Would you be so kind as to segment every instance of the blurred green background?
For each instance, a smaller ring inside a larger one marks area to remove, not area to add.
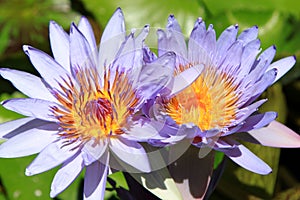
[[[164,28],[169,14],[174,14],[181,25],[187,39],[197,17],[201,17],[205,20],[207,25],[213,23],[218,36],[227,27],[232,24],[239,24],[241,30],[255,25],[259,26],[259,35],[263,50],[274,43],[277,48],[276,60],[285,56],[294,55],[300,60],[300,1],[292,0],[226,0],[150,0],[117,0],[113,1],[95,0],[0,0],[0,66],[18,69],[37,74],[25,55],[22,51],[22,44],[29,44],[46,52],[51,55],[48,37],[48,25],[50,20],[54,20],[68,30],[72,21],[78,22],[81,15],[86,15],[92,24],[97,41],[100,41],[101,33],[111,15],[117,7],[121,7],[124,13],[128,31],[135,27],[142,27],[146,24],[150,24],[150,26]],[[223,175],[216,189],[209,199],[300,199],[300,180],[299,149],[281,149],[269,148],[246,144],[250,148],[273,168],[273,173],[266,176],[257,175],[238,167],[230,161],[226,162],[226,167]],[[24,173],[26,167],[35,156],[15,159],[0,159],[0,200],[9,199],[50,199],[49,195],[51,182],[57,168],[42,174],[27,178]],[[270,100],[259,111],[276,110],[279,114],[278,120],[286,124],[299,134],[300,128],[300,65],[298,62],[295,67],[277,83],[262,95]],[[126,182],[121,172],[109,177],[106,199],[134,199],[135,189],[141,190],[141,188],[132,188]],[[68,200],[82,199],[83,173],[70,187],[55,199]],[[21,96],[8,81],[0,79],[0,100]],[[0,107],[0,122],[6,121],[21,117]],[[148,196],[147,199],[157,199],[152,196]]]

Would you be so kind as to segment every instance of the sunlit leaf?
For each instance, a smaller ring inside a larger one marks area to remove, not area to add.
[[[116,187],[121,187],[128,190],[129,189],[125,178],[123,173],[121,172],[116,172],[114,173],[109,175],[108,177],[112,178],[116,183]]]
[[[263,92],[262,98],[266,98],[269,100],[259,108],[259,112],[274,111],[278,113],[278,116],[276,120],[282,122],[283,124],[286,120],[287,114],[287,108],[285,94],[283,93],[282,86],[280,83],[276,83],[269,88],[267,90],[264,94]]]
[[[50,199],[50,193],[51,183],[58,168],[53,169],[43,173],[29,177],[25,175],[25,169],[34,158],[36,156],[27,156],[29,157],[9,159],[0,158],[0,177],[6,194],[11,200],[16,199],[21,199],[19,200],[28,199],[44,199],[42,200]],[[81,182],[83,179],[83,172],[65,191],[58,195],[59,199],[66,200],[72,200],[81,199],[83,190],[80,190]]]
[[[18,199],[22,200],[23,199],[44,199],[42,200],[50,199],[50,187],[52,179],[56,170],[51,170],[42,174],[29,177],[25,176],[25,169],[28,164],[33,160],[33,156],[21,158],[13,159],[6,159],[0,158],[0,176],[6,192],[10,200]]]
[[[222,152],[217,151],[215,152],[214,163],[214,169],[216,169],[223,160],[224,158],[224,153]]]
[[[268,175],[264,176],[248,171],[239,166],[235,165],[231,162],[228,163],[229,167],[225,170],[223,178],[222,178],[218,189],[227,196],[232,199],[244,199],[255,196],[257,198],[269,198],[273,196],[275,188],[275,184],[277,179],[278,167],[280,153],[280,149],[276,148],[266,147],[249,143],[244,144],[255,154],[267,163],[272,169],[272,173]],[[277,83],[271,87],[263,94],[261,98],[267,98],[268,100],[263,106],[259,108],[259,112],[274,111],[278,112],[278,116],[277,120],[281,122],[285,122],[287,113],[286,106],[285,97],[280,83]],[[230,186],[230,190],[223,189]]]
[[[267,196],[272,196],[274,192],[277,175],[280,152],[280,149],[261,146],[247,143],[247,147],[267,163],[269,164],[272,169],[272,173],[266,176],[257,175],[240,168],[236,169],[236,173],[238,180],[247,185],[259,188],[252,192],[257,195],[262,197]],[[262,98],[266,98],[269,100],[258,110],[261,112],[271,111],[275,111],[279,114],[277,120],[283,123],[286,121],[287,114],[285,96],[282,90],[282,87],[280,83],[276,83],[268,89],[262,96]],[[258,192],[262,190],[264,192]]]
[[[116,198],[117,195],[118,197],[118,191],[120,190],[124,190],[128,191],[129,188],[124,175],[123,172],[119,171],[111,174],[107,177],[106,189],[105,194],[105,198],[103,199],[112,199]]]
[[[273,44],[277,45],[277,51],[280,52],[286,51],[286,41],[290,40],[292,35],[293,36],[299,35],[292,32],[298,27],[297,22],[291,20],[291,16],[292,16],[299,20],[300,14],[300,9],[296,5],[300,3],[290,0],[286,1],[282,0],[269,0],[261,2],[257,0],[253,1],[240,0],[220,1],[221,0],[213,1],[204,0],[206,7],[212,15],[211,15],[206,19],[209,23],[213,23],[218,33],[231,24],[239,24],[241,30],[255,25],[259,25],[259,38],[261,39],[263,50]],[[298,43],[290,43],[289,47],[294,45]],[[299,44],[298,46],[293,49],[299,49]]]
[[[0,55],[5,51],[9,43],[9,32],[11,27],[9,26],[11,25],[7,25],[3,27],[0,32]]]
[[[250,10],[258,12],[256,13],[263,11],[270,11],[277,10],[284,13],[292,14],[297,17],[300,17],[300,13],[299,6],[300,8],[300,3],[299,1],[289,0],[266,0],[262,1],[258,0],[254,0],[250,1],[246,0],[230,0],[226,1],[218,0],[213,1],[207,0],[203,0],[205,3],[210,12],[214,14],[215,15],[220,13],[224,11],[241,10],[246,10],[244,9]]]
[[[287,17],[283,15],[277,11],[265,11],[257,13],[256,11],[248,10],[240,10],[236,11],[224,11],[224,13],[214,16],[205,20],[207,21],[205,22],[213,24],[216,30],[217,35],[220,35],[222,31],[230,25],[235,24],[239,24],[239,30],[242,31],[255,25],[259,26],[259,36],[258,36],[261,41],[261,45],[263,49],[265,49],[270,46],[275,44],[278,50],[283,51],[283,47],[285,43],[286,39],[290,35],[292,25],[287,22]],[[272,37],[269,36],[272,35]]]
[[[0,123],[1,123],[12,120],[17,119],[23,117],[23,116],[19,114],[12,111],[5,109],[1,104],[0,109]],[[25,96],[18,92],[14,92],[12,95],[6,94],[1,94],[0,97],[0,101],[1,101],[13,98],[21,98]]]
[[[234,200],[244,199],[256,198],[268,199],[272,196],[274,192],[277,175],[279,158],[280,153],[280,149],[245,143],[246,146],[254,153],[267,163],[273,170],[271,174],[267,175],[262,175],[256,174],[245,169],[237,165],[232,162],[227,162],[227,167],[217,187],[218,192],[222,194],[222,196]]]
[[[48,41],[47,43],[48,35],[48,25],[50,20],[55,20],[64,27],[69,27],[70,22],[75,20],[76,16],[78,19],[78,14],[71,10],[71,6],[68,0],[59,1],[53,0],[38,1],[28,0],[21,1],[17,0],[2,0],[0,8],[0,27],[9,27],[9,30],[5,30],[10,33],[10,52],[13,53],[17,50],[21,50],[20,46],[25,43],[29,43],[32,45],[42,44],[44,47],[48,47]]]
[[[295,200],[299,200],[300,198],[300,186],[298,185],[285,191],[281,192],[274,197],[273,200],[280,200],[284,199]]]
[[[247,148],[248,148],[254,153],[267,163],[269,164],[269,165],[272,169],[272,173],[268,175],[264,176],[250,172],[242,168],[238,168],[235,172],[236,175],[239,181],[244,184],[249,186],[249,193],[252,194],[262,197],[269,197],[273,195],[275,187],[277,176],[278,170],[278,166],[280,153],[280,149],[276,148],[266,147],[258,145],[250,144],[246,144]]]

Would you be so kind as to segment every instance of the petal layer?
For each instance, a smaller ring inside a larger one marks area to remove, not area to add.
[[[76,155],[69,160],[65,163],[64,164],[61,169],[59,169],[57,173],[56,173],[51,185],[51,188],[50,197],[53,198],[67,188],[74,180],[79,174],[82,170],[84,166],[83,159],[81,155],[81,154],[77,155]]]
[[[279,122],[275,121],[274,121],[269,124],[269,126],[254,130],[248,131],[249,135],[254,138],[257,142],[265,146],[277,147],[282,148],[299,148],[300,146],[300,135],[295,132],[289,128]]]
[[[111,139],[110,144],[110,148],[115,155],[124,162],[143,172],[150,172],[151,170],[150,164],[148,159],[147,154],[144,149],[139,143],[135,142],[125,139],[119,138],[121,139]]]
[[[106,181],[108,173],[108,168],[109,154],[106,154],[104,159],[105,161],[104,163],[97,161],[86,167],[86,170],[84,182],[84,200],[104,199],[104,195],[105,191]]]
[[[27,130],[13,137],[1,145],[0,146],[0,157],[6,158],[21,157],[30,155],[38,153],[48,145],[57,139],[58,125],[54,123],[42,124],[38,121],[33,121],[31,122],[34,127]],[[33,123],[36,122],[35,124]]]
[[[232,160],[244,168],[255,173],[261,174],[264,175],[268,174],[272,172],[272,169],[263,161],[259,158],[243,145],[236,142],[235,143],[235,148],[225,150],[224,153]]]
[[[40,78],[31,74],[17,70],[7,69],[2,68],[1,70],[0,68],[0,73],[2,77],[8,80],[20,91],[24,94],[28,96],[28,97],[41,99],[51,101],[56,101],[56,100],[53,96]]]
[[[69,145],[65,145],[63,140],[59,140],[59,141],[49,144],[35,159],[26,169],[25,175],[30,176],[44,172],[55,167],[59,165],[73,156],[77,153],[79,149],[74,148],[78,146],[78,144],[74,143],[73,143]]]
[[[53,102],[48,101],[39,99],[25,98],[24,99],[20,98],[21,99],[13,99],[7,100],[2,103],[3,106],[8,109],[26,116],[34,117],[40,119],[47,121],[52,121],[56,122],[57,120],[51,111],[51,107],[55,106],[59,106],[59,105]]]

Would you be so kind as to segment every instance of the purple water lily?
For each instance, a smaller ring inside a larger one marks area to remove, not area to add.
[[[132,115],[138,112],[143,103],[157,94],[169,81],[172,73],[175,57],[174,53],[167,53],[151,64],[143,65],[143,57],[142,48],[143,42],[150,28],[146,26],[136,38],[133,31],[126,37],[123,13],[121,9],[117,9],[111,18],[102,36],[99,49],[97,48],[92,28],[87,19],[83,17],[77,26],[73,23],[68,34],[55,22],[50,22],[50,40],[54,59],[43,52],[30,46],[24,45],[24,50],[32,63],[41,76],[41,78],[25,72],[4,68],[0,69],[0,73],[2,77],[12,82],[14,86],[30,98],[12,99],[1,102],[5,108],[19,113],[28,117],[5,123],[0,125],[0,136],[8,140],[0,146],[0,157],[11,158],[24,156],[39,153],[33,162],[26,168],[26,175],[34,175],[48,170],[62,164],[52,183],[50,196],[54,197],[64,190],[78,175],[86,167],[84,186],[84,199],[100,199],[104,197],[106,178],[109,172],[109,166],[118,167],[116,163],[123,162],[121,169],[133,168],[143,172],[152,171],[144,148],[136,141],[131,141],[126,137],[127,131],[134,129],[135,124],[132,120]],[[111,163],[112,156],[117,162]]]
[[[195,167],[191,168],[193,164],[186,159],[182,162],[177,162],[169,168],[174,178],[183,176],[182,171],[188,171],[193,183],[199,184],[193,188],[202,188],[196,196],[191,197],[191,182],[181,180],[179,186],[185,197],[198,198],[203,198],[211,175],[214,154],[211,149],[223,152],[232,160],[244,168],[259,174],[269,174],[272,169],[237,140],[244,140],[257,143],[265,146],[280,147],[300,147],[300,136],[289,128],[275,120],[277,116],[276,112],[257,113],[258,107],[268,100],[262,99],[255,101],[266,89],[292,68],[296,61],[294,56],[287,57],[272,63],[276,50],[275,46],[270,47],[261,53],[260,42],[258,38],[258,27],[254,26],[245,30],[238,35],[238,25],[229,26],[216,40],[216,34],[212,25],[206,26],[204,21],[200,17],[196,22],[189,39],[187,46],[179,24],[172,14],[168,19],[166,30],[158,30],[158,57],[162,55],[167,51],[172,51],[176,53],[176,65],[174,73],[176,75],[192,68],[203,66],[202,74],[188,87],[176,93],[164,93],[157,97],[153,105],[146,108],[145,112],[152,121],[149,126],[155,127],[155,123],[163,123],[165,128],[157,131],[158,135],[148,142],[157,146],[172,145],[188,138],[194,146],[201,148],[198,156],[206,158],[199,164],[199,168]],[[156,59],[152,52],[146,51],[150,62]],[[205,181],[194,179],[197,173],[201,173],[200,177]],[[190,191],[181,186],[190,187]]]

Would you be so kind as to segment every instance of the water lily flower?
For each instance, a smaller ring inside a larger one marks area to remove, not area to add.
[[[162,146],[176,143],[188,138],[194,146],[201,148],[198,157],[213,156],[211,149],[223,152],[232,160],[241,166],[253,172],[260,174],[267,174],[271,172],[271,168],[237,140],[244,140],[258,143],[265,146],[280,147],[300,147],[300,136],[289,128],[275,120],[277,116],[276,112],[257,113],[258,108],[268,99],[262,99],[255,101],[267,88],[283,76],[295,63],[295,56],[287,57],[272,63],[276,50],[275,46],[270,47],[261,53],[260,42],[258,38],[258,27],[254,26],[245,30],[238,35],[238,25],[232,25],[222,32],[217,40],[213,25],[206,26],[204,21],[200,17],[196,22],[191,34],[187,46],[179,24],[173,15],[169,15],[166,30],[158,30],[158,57],[162,55],[167,51],[172,51],[176,53],[176,60],[175,75],[193,67],[200,65],[204,66],[201,75],[188,87],[176,93],[165,93],[157,97],[156,101],[146,113],[152,113],[149,118],[156,123],[160,120],[166,126],[173,127],[173,131],[165,128],[161,130],[153,141],[148,141],[153,145]],[[200,163],[199,168],[195,167],[186,159],[180,163],[176,163],[169,168],[173,176],[183,177],[182,171],[188,171],[193,181],[181,181],[179,188],[185,188],[181,185],[190,186],[197,181],[193,179],[197,173],[202,173],[201,177],[207,182],[198,181],[206,186],[200,185],[193,188],[203,188],[203,193],[199,192],[197,198],[203,198],[212,172],[212,164],[214,159],[206,158]],[[185,196],[189,197],[191,190],[181,189]],[[152,54],[148,53],[151,61],[156,59]],[[181,167],[176,171],[176,165]]]
[[[118,167],[116,163],[123,163],[119,169],[124,169],[128,166],[143,172],[150,172],[151,168],[144,148],[136,141],[131,141],[126,137],[127,131],[134,129],[135,124],[131,121],[133,114],[137,113],[144,102],[156,95],[168,82],[172,74],[175,57],[174,53],[167,53],[151,64],[144,65],[142,49],[143,42],[149,30],[147,25],[136,38],[133,31],[126,37],[123,13],[119,7],[110,19],[102,36],[99,49],[97,48],[93,31],[91,26],[86,18],[82,18],[77,26],[72,22],[69,35],[56,23],[51,21],[49,26],[51,47],[54,58],[39,50],[27,45],[23,47],[31,62],[42,78],[25,72],[4,68],[0,69],[0,73],[2,77],[12,82],[14,86],[29,98],[12,99],[2,102],[3,107],[21,114],[27,117],[0,124],[0,137],[8,140],[0,145],[0,157],[9,158],[20,157],[39,153],[35,159],[26,169],[26,175],[33,175],[38,174],[60,165],[62,165],[53,179],[50,196],[54,197],[67,188],[85,167],[86,168],[84,184],[84,199],[104,199],[106,180],[110,167]]]

